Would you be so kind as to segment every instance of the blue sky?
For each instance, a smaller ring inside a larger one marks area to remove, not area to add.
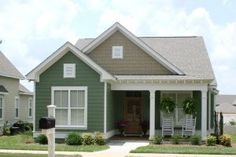
[[[26,74],[64,43],[68,41],[75,43],[78,38],[95,37],[101,33],[115,22],[118,21],[133,33],[138,36],[177,36],[194,35],[203,36],[205,41],[218,83],[218,88],[221,94],[236,94],[236,84],[234,84],[236,76],[236,66],[235,62],[236,58],[236,0],[153,0],[86,0],[82,1],[78,0],[9,0],[7,1],[0,1],[0,38],[4,42],[0,45],[0,49],[24,75]],[[32,84],[27,83],[27,81],[23,81],[23,84],[32,89]]]

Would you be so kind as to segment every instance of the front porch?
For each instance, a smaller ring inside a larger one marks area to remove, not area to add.
[[[153,138],[157,134],[161,134],[161,121],[162,117],[161,110],[161,104],[160,106],[161,98],[165,95],[169,95],[175,99],[177,106],[174,113],[174,134],[181,135],[182,121],[185,116],[183,112],[181,112],[181,101],[186,97],[192,97],[196,103],[196,133],[200,135],[204,140],[213,129],[213,122],[214,100],[212,97],[213,92],[210,91],[206,85],[196,84],[181,84],[183,85],[175,84],[167,84],[163,86],[151,84],[146,83],[145,85],[138,85],[132,84],[122,84],[116,85],[112,84],[110,88],[110,94],[112,97],[112,101],[114,113],[111,115],[108,114],[111,109],[108,108],[107,113],[108,111],[107,118],[113,119],[114,126],[113,133],[109,135],[119,134],[118,129],[119,129],[117,124],[122,121],[130,121],[130,119],[133,119],[134,123],[139,124],[139,127],[135,126],[135,124],[127,124],[128,128],[125,128],[125,134],[126,136],[138,134],[143,130],[141,126],[142,122],[148,122],[148,131],[147,133],[149,138]],[[107,131],[112,130],[112,127],[109,128],[109,120],[108,125]],[[136,103],[140,104],[140,108]]]

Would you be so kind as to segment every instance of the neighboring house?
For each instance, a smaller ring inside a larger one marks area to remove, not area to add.
[[[216,111],[218,115],[221,111],[223,113],[224,123],[228,123],[228,122],[233,120],[236,121],[236,95],[217,95],[216,98]]]
[[[0,54],[0,126],[4,126],[2,125],[7,121],[11,123],[13,123],[19,120],[31,122],[33,122],[33,113],[32,115],[33,107],[33,93],[28,90],[22,85],[20,84],[20,80],[24,79],[24,77],[16,68],[4,55],[1,51]]]
[[[107,139],[117,133],[117,122],[128,119],[130,132],[135,133],[140,132],[139,128],[140,122],[145,121],[149,122],[149,133],[150,139],[161,130],[160,122],[161,118],[160,109],[160,101],[163,96],[170,96],[177,102],[177,107],[175,113],[175,129],[180,129],[184,115],[182,111],[182,103],[185,98],[192,97],[196,101],[197,117],[197,131],[204,139],[213,128],[214,98],[216,91],[216,83],[214,73],[202,37],[195,36],[185,37],[137,37],[118,23],[117,22],[96,38],[79,39],[75,45],[67,42],[58,49],[39,65],[27,74],[27,79],[35,82],[35,119],[36,129],[33,136],[37,136],[41,132],[38,126],[39,119],[44,116],[47,116],[47,105],[52,104],[56,104],[56,138],[64,138],[70,131],[87,132],[92,132],[97,131],[104,132]]]

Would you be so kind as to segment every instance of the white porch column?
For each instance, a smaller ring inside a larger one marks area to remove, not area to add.
[[[207,92],[206,90],[202,90],[201,93],[201,135],[202,139],[206,139],[207,135]]]
[[[149,126],[150,124],[149,131],[149,139],[153,138],[155,135],[155,90],[151,90],[149,91],[150,93],[150,122]]]

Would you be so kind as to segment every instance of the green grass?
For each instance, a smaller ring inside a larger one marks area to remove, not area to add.
[[[136,149],[131,151],[131,153],[159,153],[178,154],[236,154],[236,147],[224,147],[220,145],[214,146],[208,146],[202,145],[202,146],[184,145],[176,145],[165,144],[161,145],[151,145],[140,147]]]
[[[235,143],[236,145],[236,134],[232,135],[231,134],[232,139],[232,143]]]
[[[0,139],[0,149],[8,149],[27,150],[47,150],[47,145],[40,145],[36,143],[34,143],[34,141],[32,137],[27,135],[17,135],[13,136],[1,136]],[[70,151],[87,152],[91,152],[104,150],[109,148],[109,146],[105,145],[101,146],[97,145],[92,145],[88,146],[84,145],[76,146],[71,146],[64,144],[56,144],[56,151]]]
[[[48,157],[48,155],[44,155],[34,154],[17,154],[13,153],[15,154],[11,153],[2,153],[1,152],[0,157]],[[56,155],[56,157],[82,157],[79,155],[67,155],[69,156],[61,155]]]

